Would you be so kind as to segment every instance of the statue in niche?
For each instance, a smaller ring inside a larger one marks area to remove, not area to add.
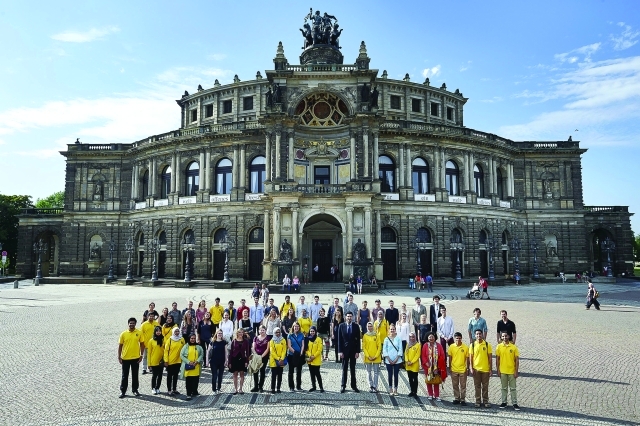
[[[359,237],[357,241],[354,245],[353,252],[353,260],[354,262],[359,261],[365,261],[366,259],[366,247],[364,243],[363,244],[361,240]]]
[[[103,199],[103,183],[100,181],[94,183],[93,194],[93,199],[99,201]]]
[[[370,96],[370,103],[371,107],[378,107],[378,95],[377,86],[374,86],[374,88]]]
[[[276,104],[281,103],[281,94],[280,85],[276,83],[276,84],[273,85],[273,103]]]
[[[98,244],[97,241],[90,249],[90,259],[94,260],[98,260],[101,259],[101,248]]]
[[[273,107],[273,95],[271,87],[269,87],[268,91],[266,94],[266,103],[267,107]]]
[[[553,259],[558,257],[558,254],[556,245],[554,245],[553,241],[548,241],[546,249],[546,253],[548,258]]]
[[[549,180],[545,179],[544,181],[543,179],[543,189],[544,193],[550,193],[551,191],[551,185]]]
[[[365,83],[361,90],[361,100],[364,104],[364,102],[369,102],[370,98],[370,90],[366,83]]]
[[[290,243],[289,244],[286,238],[285,238],[281,245],[279,260],[282,261],[287,262],[291,262],[292,260],[292,247]]]

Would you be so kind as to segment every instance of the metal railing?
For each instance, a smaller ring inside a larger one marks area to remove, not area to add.
[[[289,63],[286,67],[287,71],[306,72],[344,72],[355,71],[358,69],[356,65],[352,64],[319,64],[297,65],[289,65]]]
[[[64,213],[64,209],[62,208],[26,208],[22,209],[22,214],[29,215],[60,215]]]
[[[628,206],[584,206],[584,210],[591,212],[604,213],[610,212],[611,213],[620,213],[618,212],[628,213]]]

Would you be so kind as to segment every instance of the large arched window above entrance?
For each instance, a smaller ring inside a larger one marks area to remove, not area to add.
[[[486,231],[485,230],[481,230],[479,234],[479,243],[481,244],[485,244],[487,243],[488,235]]]
[[[166,166],[163,170],[160,179],[161,177],[160,199],[164,199],[168,198],[168,195],[171,191],[171,175],[172,171],[170,166]]]
[[[485,196],[484,185],[484,176],[483,171],[480,165],[476,164],[474,167],[474,179],[475,191],[478,197],[482,197],[481,198]]]
[[[347,106],[338,96],[328,93],[315,93],[308,96],[298,104],[295,111],[295,115],[300,117],[301,124],[309,126],[335,126],[341,124],[345,118],[349,113]]]
[[[379,157],[379,178],[381,181],[381,192],[393,192],[395,189],[395,166],[393,160],[387,156],[383,155]]]
[[[419,194],[427,194],[429,191],[429,170],[428,165],[424,159],[418,157],[412,161],[412,184],[414,193]]]
[[[230,194],[231,190],[232,182],[232,163],[228,158],[224,158],[217,162],[215,169],[216,181],[216,194]]]
[[[214,235],[214,243],[217,244],[224,242],[228,234],[228,233],[227,229],[222,228],[222,229],[217,230]]]
[[[459,195],[459,170],[457,164],[450,160],[446,162],[446,169],[445,184],[447,192],[450,196],[454,196]]]
[[[249,243],[264,243],[264,229],[262,228],[255,228],[250,231],[249,236]]]
[[[183,242],[187,244],[194,244],[196,243],[195,234],[193,230],[187,230],[184,235],[184,239]]]
[[[427,229],[423,227],[418,229],[417,234],[417,238],[419,242],[426,243],[431,243],[432,241],[431,232]]]
[[[252,161],[249,168],[250,170],[250,176],[251,180],[250,184],[251,192],[254,193],[264,193],[264,182],[266,178],[265,163],[266,165],[265,156],[256,156]]]
[[[187,168],[186,175],[186,180],[185,185],[186,183],[185,194],[187,196],[195,196],[199,188],[199,167],[198,163],[194,161],[189,164]]]
[[[388,227],[383,227],[381,230],[381,242],[384,243],[395,243],[396,241],[396,234],[392,228]]]
[[[163,231],[159,234],[158,241],[158,243],[161,245],[166,245],[167,243],[167,238],[166,233],[167,232]]]

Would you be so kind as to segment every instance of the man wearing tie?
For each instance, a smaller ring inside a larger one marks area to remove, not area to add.
[[[430,307],[430,319],[431,331],[437,335],[437,322],[441,315],[440,309],[445,306],[440,303],[440,297],[436,294],[433,298],[433,303]]]
[[[347,311],[346,316],[346,322],[339,325],[338,334],[338,349],[339,355],[342,361],[342,376],[341,393],[345,393],[347,377],[347,369],[350,368],[351,382],[351,387],[356,393],[360,392],[358,391],[355,373],[356,361],[361,350],[360,329],[353,321],[353,314]]]

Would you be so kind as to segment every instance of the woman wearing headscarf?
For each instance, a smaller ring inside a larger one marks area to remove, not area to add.
[[[166,321],[162,327],[162,333],[164,338],[167,339],[171,336],[172,332],[172,329],[177,328],[178,328],[178,326],[174,321],[173,316],[169,315],[166,320]]]
[[[306,354],[308,358],[308,362],[312,385],[308,392],[316,391],[316,380],[320,390],[320,392],[324,392],[320,370],[322,362],[322,357],[323,343],[322,339],[317,336],[317,329],[315,326],[311,326],[309,332],[307,349]]]
[[[302,366],[304,363],[305,339],[303,334],[301,331],[300,326],[296,321],[292,328],[292,332],[288,336],[288,363],[289,367],[288,372],[288,380],[290,391],[294,393],[294,390],[302,391],[301,384],[301,374]],[[294,386],[294,378],[293,380],[294,370],[296,374],[295,389]]]
[[[396,333],[396,326],[392,323],[389,327],[389,335],[384,339],[382,353],[383,358],[384,358],[388,374],[389,392],[390,395],[398,395],[397,391],[399,367],[403,361],[402,344],[400,337]]]
[[[167,372],[167,388],[169,395],[175,395],[180,393],[177,390],[177,382],[182,361],[181,360],[181,351],[185,343],[184,339],[181,334],[181,329],[177,327],[171,328],[172,332],[164,344],[164,361]]]
[[[244,339],[244,330],[240,329],[235,332],[235,337],[232,341],[230,347],[229,362],[229,369],[233,374],[233,378],[235,391],[233,395],[244,394],[243,390],[244,378],[248,366],[250,354],[250,345],[248,340]]]
[[[222,330],[218,329],[209,346],[207,354],[211,370],[212,380],[212,389],[213,393],[220,393],[221,391],[222,380],[224,373],[224,369],[227,364],[227,348],[228,342],[224,339]]]
[[[370,392],[377,393],[379,369],[379,365],[382,360],[381,356],[382,342],[379,338],[378,334],[374,331],[374,327],[372,322],[368,322],[366,326],[366,331],[362,338],[363,342],[362,346],[363,350],[363,359],[367,372],[370,388]]]
[[[440,384],[444,382],[447,376],[446,363],[446,359],[443,347],[440,343],[436,342],[435,334],[432,331],[428,336],[428,340],[427,344],[423,346],[421,351],[422,353],[421,357],[422,365],[425,375],[427,385],[428,399],[435,398],[436,401],[442,401],[439,397],[439,390]]]
[[[269,364],[271,371],[271,393],[273,394],[277,392],[280,393],[282,378],[283,367],[286,365],[287,345],[286,340],[282,337],[282,333],[280,329],[274,329],[274,333],[272,338],[269,343],[269,351],[270,355],[269,360]]]
[[[298,323],[300,326],[300,330],[306,338],[309,334],[310,327],[312,326],[312,320],[309,316],[306,309],[302,309],[302,316],[298,319]]]
[[[269,354],[270,350],[269,341],[266,334],[266,327],[262,324],[259,328],[259,335],[253,339],[253,349],[254,353],[262,358],[262,365],[259,372],[254,373],[254,386],[250,392],[263,392],[263,388],[265,377],[266,366],[269,361]]]
[[[319,316],[317,320],[317,334],[324,344],[324,348],[325,348],[323,360],[326,361],[328,360],[328,355],[330,347],[330,342],[329,338],[331,325],[330,320],[326,315],[326,311],[322,307],[319,312]]]
[[[152,393],[157,396],[160,392],[160,387],[162,379],[162,375],[164,366],[163,359],[164,355],[164,351],[162,329],[160,326],[156,326],[154,330],[153,337],[146,343],[148,360],[148,365],[152,371],[152,378],[151,382],[152,386]]]
[[[214,327],[210,319],[211,315],[208,311],[206,311],[202,320],[198,323],[197,330],[197,340],[198,344],[202,347],[203,353],[207,353],[209,345],[211,341]],[[205,357],[204,367],[208,367],[208,362]]]
[[[189,338],[189,343],[182,348],[180,355],[182,361],[182,365],[180,375],[185,378],[185,383],[187,400],[191,400],[195,396],[199,396],[198,388],[199,380],[204,353],[201,346],[198,345],[196,341],[196,335],[192,334]]]
[[[421,352],[421,345],[417,340],[415,332],[409,332],[409,340],[404,353],[405,355],[405,368],[407,372],[410,388],[409,397],[416,397],[418,388],[418,374],[420,368]]]

